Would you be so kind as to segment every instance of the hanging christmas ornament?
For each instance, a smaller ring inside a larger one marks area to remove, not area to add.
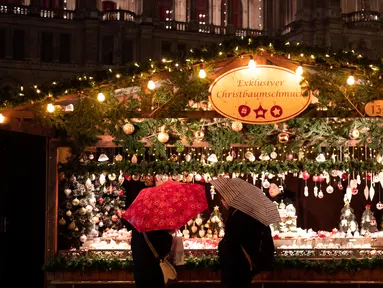
[[[243,125],[242,123],[238,121],[234,121],[234,123],[233,121],[231,127],[234,132],[238,132],[242,130],[243,129]]]
[[[211,186],[210,191],[211,199],[214,200],[214,197],[216,193],[215,191],[215,187],[213,186]]]
[[[126,123],[123,127],[123,132],[127,135],[128,135],[132,134],[135,130],[135,129],[134,125],[130,123]]]
[[[245,158],[248,159],[252,156],[253,156],[253,153],[251,151],[247,151],[245,154]]]
[[[98,159],[99,162],[105,162],[109,160],[108,156],[105,154],[100,154],[99,158]]]
[[[308,172],[307,171],[303,171],[302,174],[302,179],[306,181],[310,178],[310,176]]]
[[[72,214],[71,210],[67,210],[69,211],[66,211],[66,216],[70,217]]]
[[[376,205],[376,207],[378,210],[382,210],[383,208],[383,204],[380,200]]]
[[[316,161],[320,163],[325,162],[326,161],[325,156],[323,153],[321,153],[316,157]]]
[[[233,161],[233,157],[230,155],[229,154],[226,158],[226,161],[230,162]]]
[[[211,154],[208,158],[207,160],[212,163],[217,163],[218,162],[218,158],[217,158],[216,154]]]
[[[351,129],[349,135],[350,139],[354,140],[358,139],[360,135],[360,131],[358,129],[354,128],[355,129]]]
[[[279,143],[284,144],[288,142],[289,140],[289,134],[284,132],[278,134],[278,139]]]
[[[325,196],[324,195],[321,189],[318,194],[318,198],[321,199]]]
[[[307,197],[309,196],[308,188],[307,184],[304,188],[304,196]]]
[[[196,174],[194,178],[196,180],[194,181],[200,182],[202,180],[202,176],[200,174]]]
[[[366,184],[364,190],[364,195],[366,200],[368,200],[369,194],[368,181],[367,176],[367,172],[366,174]]]
[[[62,217],[59,221],[59,225],[63,225],[61,226],[66,225],[66,220],[63,218]]]
[[[64,189],[64,192],[66,196],[69,196],[71,194],[72,190],[68,188]]]
[[[122,155],[119,154],[115,156],[115,161],[120,162],[123,160],[123,159]]]
[[[318,188],[315,184],[314,188],[313,193],[314,191],[314,195],[317,199],[318,195]]]
[[[278,155],[274,150],[273,153],[272,151],[270,155],[271,159],[276,159]]]
[[[328,187],[327,185],[326,191],[328,194],[332,194],[334,192],[334,188],[330,185]]]
[[[74,206],[78,206],[80,202],[78,198],[76,198],[72,200],[72,205]]]
[[[121,170],[120,172],[120,176],[119,174],[118,181],[121,186],[125,180],[125,178]]]
[[[137,164],[138,160],[137,156],[138,155],[134,154],[131,159],[131,163],[133,164]]]
[[[287,159],[291,161],[292,160],[294,159],[294,155],[292,154],[288,154],[287,157]]]
[[[205,231],[202,226],[199,231],[199,235],[201,239],[202,238],[205,236]]]
[[[346,197],[348,202],[351,202],[352,196],[352,189],[349,184],[346,189]]]
[[[93,207],[91,205],[87,205],[85,208],[87,213],[91,213],[93,211]]]
[[[114,181],[116,178],[116,174],[114,173],[110,173],[112,174],[108,174],[108,178],[110,181]]]
[[[99,179],[100,185],[104,185],[106,181],[106,180],[105,176],[102,172],[99,177]]]
[[[185,160],[188,162],[190,162],[192,158],[193,157],[189,154],[188,153],[185,157]]]
[[[313,182],[315,182],[315,183],[319,181],[319,176],[315,175],[312,177]]]
[[[158,137],[158,139],[161,143],[165,143],[168,142],[169,138],[169,134],[162,129],[163,130],[159,133],[157,139]]]
[[[170,157],[170,160],[173,162],[177,162],[178,160],[178,156],[176,154],[172,154]]]
[[[263,188],[268,189],[270,186],[270,182],[267,180],[269,179],[265,179],[262,184]]]
[[[94,155],[92,154],[90,154],[88,158],[91,160],[95,159],[94,158]]]
[[[76,226],[75,222],[73,221],[68,225],[68,229],[71,230],[75,230]]]
[[[260,154],[259,159],[263,161],[267,161],[271,159],[270,158],[268,154],[266,153],[261,153],[261,156]]]
[[[195,135],[195,140],[199,142],[203,140],[204,138],[204,132],[202,131],[196,131],[194,137]]]

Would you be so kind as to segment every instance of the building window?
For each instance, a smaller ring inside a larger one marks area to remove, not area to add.
[[[170,57],[171,55],[171,49],[172,43],[167,41],[162,41],[161,44],[161,56],[164,57]]]
[[[44,32],[42,33],[41,42],[41,61],[46,62],[52,62],[53,60],[53,33],[51,32]]]
[[[196,0],[196,10],[197,20],[199,24],[203,25],[208,24],[209,10],[208,1],[204,0]]]
[[[102,4],[102,11],[115,10],[117,9],[117,4],[113,1],[103,1]]]
[[[107,36],[103,36],[102,39],[102,58],[101,60],[102,64],[109,65],[113,65],[113,59],[114,37],[109,35]]]
[[[173,20],[173,1],[171,0],[159,0],[158,3],[158,18],[161,20],[165,21],[169,21]]]
[[[237,29],[242,28],[243,14],[243,9],[241,0],[222,0],[221,13],[221,22],[223,26],[232,25],[234,29]]]
[[[134,45],[132,40],[124,39],[123,42],[123,52],[122,56],[123,64],[125,64],[129,63],[133,61],[133,51]]]
[[[60,34],[60,38],[59,55],[59,62],[64,63],[70,63],[71,61],[71,48],[72,50],[71,35],[69,34]]]
[[[5,58],[6,56],[6,30],[4,29],[0,29],[0,58]]]
[[[12,44],[12,58],[15,60],[24,60],[25,56],[25,31],[21,30],[15,30],[13,31]]]

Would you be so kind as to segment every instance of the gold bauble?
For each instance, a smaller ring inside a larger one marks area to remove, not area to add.
[[[66,220],[63,218],[62,217],[59,221],[59,225],[65,225],[66,224]]]
[[[204,132],[202,131],[199,131],[195,132],[195,139],[198,141],[202,141],[204,137]]]
[[[76,226],[74,221],[72,222],[68,225],[68,229],[70,230],[74,230]]]
[[[172,160],[170,161],[177,162],[178,160],[178,156],[176,154],[172,154],[170,158]]]
[[[231,126],[231,127],[234,132],[238,132],[242,130],[243,129],[243,125],[242,123],[238,121],[234,121]]]
[[[158,135],[158,140],[162,143],[166,143],[169,139],[169,134],[165,132],[160,132]]]
[[[80,202],[79,199],[76,198],[72,200],[72,205],[75,206],[79,205]]]
[[[119,154],[115,156],[115,161],[120,162],[123,160],[123,156]]]
[[[83,207],[79,209],[81,210],[79,211],[81,215],[85,215],[87,211],[85,211],[87,210]]]
[[[126,123],[123,127],[123,129],[124,133],[128,135],[132,134],[135,130],[135,129],[134,125],[130,123]]]
[[[280,133],[278,135],[278,141],[282,144],[287,143],[289,140],[289,134],[284,132]]]

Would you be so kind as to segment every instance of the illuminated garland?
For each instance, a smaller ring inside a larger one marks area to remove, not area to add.
[[[0,91],[0,106],[8,108],[34,101],[34,112],[44,125],[55,128],[63,137],[73,140],[72,146],[78,148],[77,153],[85,147],[96,143],[99,135],[109,134],[113,137],[116,144],[130,151],[142,151],[146,144],[151,146],[155,157],[165,157],[165,143],[174,145],[182,152],[184,146],[196,141],[204,141],[217,152],[227,149],[233,144],[245,144],[255,148],[263,146],[266,151],[282,145],[292,152],[298,152],[301,147],[323,145],[333,147],[347,144],[351,130],[365,131],[360,134],[359,145],[365,145],[380,152],[383,132],[381,119],[367,120],[354,118],[364,116],[363,107],[368,102],[378,98],[383,94],[380,88],[382,63],[371,61],[351,51],[332,52],[303,46],[298,43],[286,43],[271,39],[260,37],[256,38],[233,39],[200,50],[192,49],[184,61],[164,59],[158,62],[152,61],[146,64],[134,63],[125,67],[120,71],[100,71],[68,81],[61,81],[30,87],[14,87]],[[299,65],[297,72],[302,72],[310,90],[320,101],[306,110],[306,118],[288,120],[284,125],[242,125],[244,129],[234,128],[232,121],[216,119],[187,120],[183,119],[138,119],[144,117],[168,117],[182,111],[205,110],[208,97],[208,88],[211,80],[206,77],[219,62],[237,57],[248,57],[251,66],[252,55],[284,56]],[[63,107],[54,105],[54,101],[65,95],[74,94],[75,99],[79,95],[74,104]],[[318,110],[326,110],[326,116],[351,117],[355,119],[334,120],[310,118],[318,115]],[[280,133],[287,133],[287,141],[281,141]],[[6,122],[6,118],[0,118],[0,122]],[[119,89],[130,89],[131,93]]]

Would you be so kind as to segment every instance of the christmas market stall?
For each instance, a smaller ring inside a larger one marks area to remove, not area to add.
[[[235,39],[209,47],[192,49],[185,59],[163,59],[146,63],[133,63],[118,71],[110,70],[81,75],[74,79],[29,87],[14,87],[4,92],[0,117],[2,128],[27,133],[44,135],[49,138],[47,184],[46,262],[44,268],[48,284],[125,284],[134,282],[130,246],[131,233],[121,215],[141,190],[169,179],[203,185],[209,200],[209,209],[190,220],[178,232],[184,243],[185,265],[178,266],[178,282],[211,283],[220,281],[217,247],[225,232],[225,211],[220,202],[219,194],[209,182],[217,177],[242,178],[259,187],[277,204],[282,221],[271,225],[276,251],[275,270],[255,276],[254,282],[369,283],[382,283],[383,255],[383,205],[381,195],[383,184],[383,122],[380,118],[383,114],[381,62],[367,59],[354,51],[322,51],[316,48],[304,47],[298,43],[285,43],[260,37]],[[278,191],[277,196],[271,194],[272,186]]]

